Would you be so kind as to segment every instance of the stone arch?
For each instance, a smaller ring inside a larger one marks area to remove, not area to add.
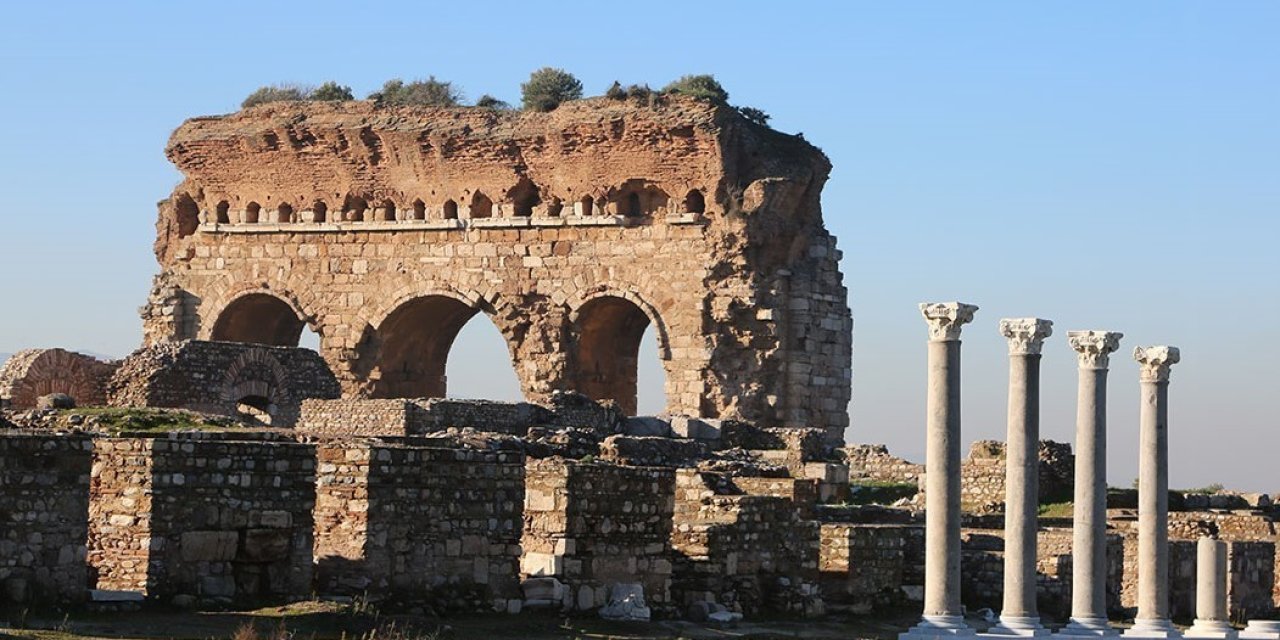
[[[381,215],[377,219],[381,221],[397,221],[397,209],[395,203],[389,199],[385,199],[378,209]]]
[[[481,311],[492,320],[494,309],[483,297],[465,295],[449,289],[434,289],[399,296],[383,315],[371,323],[373,367],[370,376],[369,395],[376,398],[415,397],[444,397],[447,391],[446,366],[454,341],[464,326]],[[512,352],[509,336],[498,328],[508,342],[508,355]]]
[[[229,214],[229,201],[223,200],[218,202],[215,208],[215,222],[218,224],[228,224],[231,222]]]
[[[5,361],[0,369],[0,398],[14,409],[29,409],[36,406],[39,397],[55,393],[70,395],[79,406],[106,405],[106,382],[116,370],[118,363],[103,362],[91,356],[56,348],[52,349],[31,349],[18,352]]]
[[[320,223],[326,222],[328,210],[327,204],[322,200],[318,200],[312,205],[313,222]]]
[[[458,219],[458,206],[455,200],[449,199],[442,205],[442,214],[444,219]]]
[[[368,208],[367,200],[361,197],[348,195],[345,200],[343,208],[342,217],[343,221],[354,222],[360,222],[364,221],[366,212]]]
[[[244,222],[250,224],[257,224],[260,220],[261,205],[254,201],[248,203],[244,212]]]
[[[421,199],[415,199],[412,205],[412,215],[411,219],[417,221],[421,221],[426,219],[426,207],[425,202]]]
[[[220,394],[224,402],[237,408],[238,412],[244,416],[268,424],[274,423],[279,413],[279,408],[291,402],[287,375],[281,363],[265,349],[253,348],[239,354],[223,375]]]
[[[637,411],[638,393],[637,383],[640,345],[647,329],[652,323],[661,328],[660,319],[650,306],[646,309],[634,294],[628,296],[621,292],[602,292],[584,299],[570,314],[570,367],[575,381],[574,389],[596,400],[614,400],[623,412],[633,416]],[[667,361],[669,351],[663,338],[666,332],[658,329],[660,358]]]
[[[595,201],[591,195],[584,195],[578,203],[580,211],[578,213],[582,216],[593,216]]]
[[[290,223],[294,221],[294,209],[289,203],[281,203],[277,208],[277,218],[276,222],[281,223]]]
[[[705,197],[699,189],[691,189],[685,197],[684,206],[685,213],[693,213],[700,214],[705,213],[706,207]]]
[[[563,201],[557,197],[552,197],[547,207],[547,215],[550,217],[560,217],[564,207]]]
[[[302,330],[310,317],[292,297],[261,287],[253,287],[227,297],[226,301],[214,307],[218,310],[204,336],[207,340],[261,344],[275,346],[297,346]],[[320,334],[319,329],[312,323],[311,328]]]
[[[603,284],[597,287],[589,289],[566,301],[569,311],[569,320],[572,325],[577,323],[583,306],[595,299],[603,297],[613,297],[623,299],[633,304],[643,312],[654,326],[659,348],[659,356],[663,361],[672,359],[671,353],[668,328],[661,314],[656,307],[648,302],[635,288],[618,286],[613,284]]]
[[[536,206],[540,205],[542,201],[538,187],[527,178],[521,178],[519,182],[507,192],[507,198],[513,205],[513,212],[515,217],[531,217]]]
[[[486,218],[493,217],[493,212],[494,206],[492,200],[483,193],[477,190],[472,196],[470,206],[469,217],[473,219]]]
[[[615,192],[612,200],[616,214],[629,217],[649,216],[668,207],[669,198],[668,194],[657,186],[642,179],[632,179],[627,181]]]

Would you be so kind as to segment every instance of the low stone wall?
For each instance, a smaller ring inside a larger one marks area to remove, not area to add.
[[[682,607],[705,601],[716,602],[740,613],[755,614],[765,609],[803,615],[818,615],[825,611],[817,586],[820,540],[819,523],[801,519],[793,499],[775,496],[728,494],[742,491],[736,484],[748,478],[726,478],[718,474],[683,469],[678,472],[676,509],[672,545],[677,554],[672,598]]]
[[[574,394],[557,394],[549,404],[441,398],[391,399],[337,399],[307,400],[302,403],[297,427],[300,432],[319,437],[374,436],[403,436],[424,435],[446,430],[471,428],[481,431],[524,436],[530,428],[543,426],[583,428],[605,436],[619,430],[624,417],[613,404],[596,402]]]
[[[176,408],[262,421],[273,426],[292,427],[298,422],[301,402],[307,398],[337,398],[341,394],[338,382],[322,357],[310,349],[223,342],[181,341],[161,343],[136,351],[123,361],[107,385],[109,403],[118,406]]]
[[[344,399],[304,399],[300,406],[300,416],[295,428],[300,434],[321,438],[339,438],[385,436],[403,436],[410,432],[411,426],[421,422],[416,415],[422,409],[416,401],[409,399]]]
[[[153,599],[219,604],[236,601],[249,603],[305,597],[311,593],[315,448],[267,434],[176,434],[159,438],[101,438],[95,442],[89,556],[99,588],[141,591]]]
[[[993,513],[1003,511],[1005,495],[1006,460],[1004,443],[992,440],[981,440],[973,443],[968,458],[961,462],[961,504],[964,511],[980,513]],[[1045,440],[1039,442],[1039,495],[1042,503],[1058,502],[1072,499],[1074,472],[1074,458],[1069,445]],[[921,482],[921,492],[926,486]]]
[[[1228,541],[1228,590],[1229,616],[1234,620],[1253,618],[1272,618],[1275,608],[1274,593],[1276,586],[1276,564],[1277,560],[1276,545],[1274,541]]]
[[[621,466],[599,462],[587,463],[551,458],[526,462],[525,518],[522,545],[521,575],[526,578],[554,577],[567,586],[560,603],[568,609],[585,610],[606,605],[610,586],[619,583],[641,583],[648,605],[661,607],[669,601],[669,586],[672,569],[671,536],[676,474],[672,469]]]
[[[849,481],[868,480],[881,482],[916,483],[923,476],[925,469],[924,464],[916,464],[890,454],[886,446],[880,445],[862,444],[864,445],[852,445],[841,450],[849,468]]]
[[[88,527],[92,441],[84,436],[16,434],[0,434],[0,603],[65,602],[71,603],[83,600],[86,593],[85,541]]]
[[[370,440],[325,443],[318,448],[315,555],[317,562],[317,588],[321,594],[361,594],[392,595],[403,598],[428,597],[433,589],[444,588],[457,591],[472,587],[485,591],[502,611],[510,599],[519,599],[518,569],[524,498],[524,456],[516,451],[499,453]]]
[[[906,594],[903,590],[906,551],[909,525],[865,525],[833,523],[820,525],[821,549],[819,563],[821,593],[829,609],[861,614],[870,613],[875,607],[898,606],[906,603]]]

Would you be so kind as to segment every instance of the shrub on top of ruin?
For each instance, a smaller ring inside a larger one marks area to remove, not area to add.
[[[244,99],[241,104],[241,108],[247,108],[271,102],[290,101],[305,101],[312,92],[310,88],[295,84],[278,84],[260,87]]]
[[[626,100],[628,93],[616,79],[606,91],[605,96],[610,99],[617,100]]]
[[[718,103],[727,103],[729,94],[711,74],[698,74],[696,75],[686,75],[668,84],[661,92],[666,93],[673,93],[711,101]]]
[[[740,106],[735,108],[743,117],[749,121],[762,126],[767,126],[771,116],[762,110],[752,107],[744,106]]]
[[[476,101],[475,105],[476,107],[493,109],[498,110],[507,110],[511,108],[510,104],[488,94],[484,94]]]
[[[582,83],[571,74],[561,69],[545,67],[531,73],[529,80],[521,85],[523,109],[544,112],[550,111],[567,101],[580,99],[582,95]]]
[[[375,101],[378,106],[406,106],[404,105],[451,107],[459,105],[463,97],[461,91],[452,86],[452,82],[440,81],[431,76],[426,80],[417,80],[407,83],[399,79],[393,79],[386,82],[380,91],[370,94],[369,98]]]
[[[321,85],[311,92],[307,99],[314,101],[349,101],[354,99],[350,86],[339,85],[337,82],[329,81]]]

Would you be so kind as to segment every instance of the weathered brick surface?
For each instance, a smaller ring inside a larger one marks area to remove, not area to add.
[[[481,586],[497,601],[520,597],[518,580],[524,497],[524,456],[518,452],[502,453],[431,447],[369,439],[322,444],[319,449],[315,552],[317,564],[317,588],[321,593],[394,595],[404,597],[442,587],[456,589],[463,585]]]
[[[159,438],[101,438],[95,441],[89,556],[100,588],[144,591],[148,597],[165,600],[177,595],[192,596],[206,602],[256,602],[305,597],[311,593],[313,524],[312,517],[315,498],[315,448],[265,434],[256,439],[246,434],[185,434]]]
[[[29,349],[18,352],[3,362],[0,368],[0,406],[17,410],[34,408],[41,396],[57,393],[70,395],[79,406],[102,405],[106,403],[106,383],[118,366],[119,362],[103,362],[91,356],[55,348],[51,349]]]
[[[60,435],[0,434],[0,603],[77,602],[84,599],[86,581],[85,542],[88,526],[92,443],[88,437]]]
[[[584,463],[555,458],[527,461],[521,572],[523,576],[554,576],[570,587],[570,608],[589,609],[605,605],[609,586],[616,583],[641,583],[644,588],[646,601],[659,606],[669,602],[672,562],[671,535],[675,493],[673,469],[622,466],[598,462]]]
[[[556,394],[547,404],[435,398],[381,399],[307,399],[302,402],[298,432],[321,437],[374,436],[409,436],[430,434],[449,429],[473,429],[486,432],[524,436],[533,427],[569,427],[588,430],[603,436],[617,432],[624,417],[612,403],[598,403],[574,394]]]
[[[378,108],[367,102],[324,104],[275,103],[224,116],[191,119],[174,132],[166,152],[186,178],[160,207],[156,251],[161,267],[143,314],[146,343],[197,338],[293,345],[305,324],[320,335],[322,352],[351,397],[445,397],[445,360],[458,329],[481,312],[503,333],[526,399],[542,402],[559,389],[617,401],[624,413],[635,413],[635,358],[646,326],[656,328],[669,412],[709,418],[741,418],[770,426],[819,428],[833,444],[842,441],[851,386],[851,319],[835,241],[823,226],[820,194],[831,165],[805,140],[749,124],[731,109],[673,95],[655,107],[602,99],[574,101],[545,114],[472,109]]]

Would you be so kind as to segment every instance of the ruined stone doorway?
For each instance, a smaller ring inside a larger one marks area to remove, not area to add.
[[[447,372],[449,357],[460,332],[477,316],[476,322],[489,322],[488,316],[479,309],[452,297],[441,295],[433,295],[412,299],[393,311],[381,324],[377,331],[378,355],[377,365],[378,377],[370,392],[373,398],[390,398],[445,397],[451,395]],[[510,371],[511,359],[504,342],[501,355],[486,352],[482,359],[471,353],[464,354],[466,368],[484,377],[504,368]],[[471,396],[493,399],[495,394],[483,389],[478,394],[469,389]]]
[[[297,346],[305,323],[288,303],[269,294],[255,293],[238,298],[226,307],[217,318],[210,336],[210,340],[260,344],[274,346]]]
[[[574,359],[576,378],[576,390],[596,400],[614,400],[627,415],[636,415],[638,408],[638,367],[642,342],[651,323],[649,316],[633,302],[624,298],[612,296],[602,296],[589,301],[579,308],[573,328],[575,340]]]

